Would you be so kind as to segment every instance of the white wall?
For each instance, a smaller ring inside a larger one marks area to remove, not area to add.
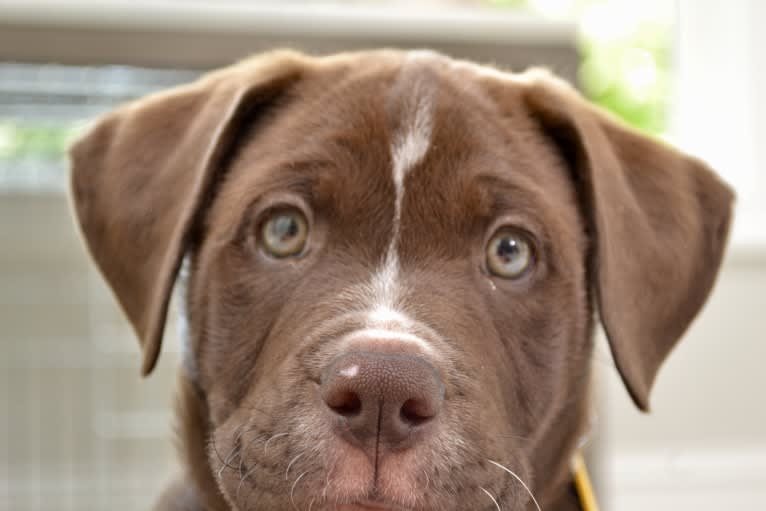
[[[680,0],[677,54],[678,78],[675,96],[674,137],[683,148],[709,162],[738,190],[737,221],[734,234],[737,241],[766,243],[766,93],[766,3],[761,0]]]
[[[602,380],[600,440],[604,461],[599,471],[605,510],[633,511],[766,509],[766,282],[766,79],[766,2],[759,0],[681,0],[678,48],[679,81],[677,90],[674,137],[683,148],[706,159],[737,189],[738,201],[733,243],[712,298],[660,374],[652,400],[653,410],[650,415],[640,414],[628,399],[603,343],[596,362]]]
[[[606,347],[602,343],[597,362],[603,386],[599,407],[601,411],[601,448],[606,461],[600,471],[602,492],[607,499],[605,508],[626,511],[651,509],[658,511],[686,509],[718,511],[725,509],[766,509],[766,329],[766,253],[751,253],[735,248],[729,255],[711,300],[661,371],[653,394],[651,415],[643,415],[633,407],[611,363]]]

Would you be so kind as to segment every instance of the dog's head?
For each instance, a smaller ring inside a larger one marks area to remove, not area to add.
[[[572,89],[543,72],[508,74],[429,53],[372,52],[317,59],[280,51],[208,75],[194,84],[141,100],[104,117],[72,150],[74,204],[89,248],[138,334],[144,354],[143,373],[150,373],[158,356],[168,301],[182,261],[188,266],[186,301],[190,330],[186,374],[205,403],[209,467],[229,505],[236,509],[402,509],[435,510],[523,509],[531,498],[510,470],[540,493],[563,481],[580,430],[588,388],[594,309],[598,310],[618,368],[635,402],[645,410],[657,369],[706,300],[721,261],[729,225],[732,194],[702,163],[636,133],[588,105]]]

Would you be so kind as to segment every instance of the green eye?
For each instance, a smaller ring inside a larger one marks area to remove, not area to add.
[[[525,274],[532,266],[534,262],[533,251],[532,247],[526,236],[512,229],[505,228],[497,232],[491,239],[487,247],[487,266],[492,273],[500,277],[509,279],[518,278]]]
[[[261,243],[266,252],[276,258],[284,258],[300,254],[304,250],[308,235],[308,225],[305,217],[298,209],[278,210],[268,218],[261,228]]]

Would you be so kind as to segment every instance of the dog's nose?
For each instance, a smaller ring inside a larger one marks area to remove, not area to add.
[[[444,387],[435,368],[424,359],[410,354],[365,352],[350,352],[337,358],[330,363],[322,375],[320,392],[336,427],[337,432],[364,447],[382,444],[390,448],[406,448],[416,432],[425,430],[438,416],[444,397]]]

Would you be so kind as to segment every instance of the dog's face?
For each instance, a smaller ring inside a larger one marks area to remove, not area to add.
[[[637,403],[644,408],[656,369],[706,298],[721,259],[729,217],[730,193],[702,165],[623,128],[586,106],[567,87],[541,74],[509,75],[431,54],[378,52],[325,59],[276,54],[212,75],[195,86],[145,101],[105,119],[73,152],[75,202],[90,247],[142,338],[148,372],[156,357],[170,288],[182,258],[189,260],[186,300],[190,334],[185,370],[206,403],[210,470],[232,509],[409,509],[413,510],[522,509],[535,504],[521,479],[540,494],[562,483],[583,422],[589,377],[593,307],[599,306],[618,365]],[[678,263],[688,253],[699,260]]]
[[[288,487],[300,477],[291,496],[301,504],[326,493],[329,501],[352,502],[375,498],[407,508],[452,509],[456,493],[470,510],[493,506],[480,487],[509,503],[519,485],[487,460],[501,462],[527,479],[535,444],[557,420],[572,396],[581,396],[587,384],[589,341],[584,227],[565,163],[531,118],[507,119],[484,95],[479,84],[470,85],[415,60],[402,69],[387,67],[328,83],[307,83],[294,89],[301,100],[282,106],[262,131],[241,141],[212,204],[199,250],[193,258],[190,291],[193,330],[208,333],[196,347],[200,384],[209,398],[217,448],[223,453],[241,450],[242,469],[250,474],[241,488],[239,470],[221,470],[223,486],[243,509],[284,505]],[[410,369],[414,385],[397,396],[381,382],[364,382],[365,372],[387,369],[402,379]]]

